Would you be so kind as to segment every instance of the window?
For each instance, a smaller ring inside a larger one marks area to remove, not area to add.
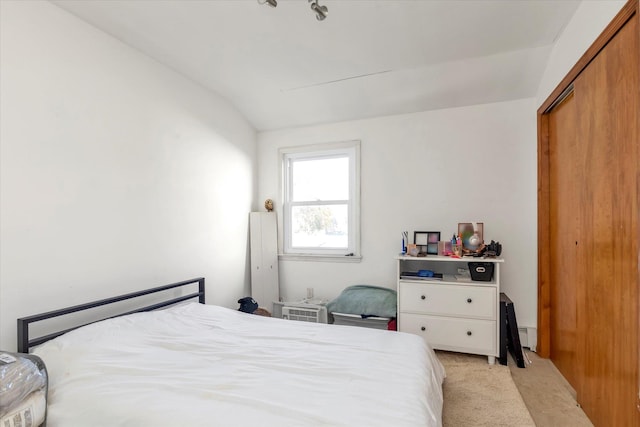
[[[299,255],[332,256],[359,256],[359,141],[281,149],[283,177],[283,198],[284,202],[283,225],[284,254]]]

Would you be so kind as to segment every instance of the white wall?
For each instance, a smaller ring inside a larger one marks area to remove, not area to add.
[[[286,299],[299,299],[305,296],[307,287],[314,287],[316,296],[331,299],[349,284],[364,283],[394,287],[395,274],[393,258],[398,252],[400,230],[440,230],[445,238],[453,233],[459,221],[481,221],[485,222],[486,238],[500,241],[504,245],[503,289],[514,302],[520,327],[537,327],[537,157],[536,110],[626,2],[622,0],[589,1],[582,2],[574,16],[555,43],[536,97],[510,102],[443,110],[302,128],[260,133],[258,137],[259,187],[258,200],[267,198],[280,199],[277,149],[281,147],[356,139],[362,140],[362,249],[364,258],[361,263],[341,263],[280,261],[281,295]],[[474,159],[480,168],[472,167]]]
[[[364,283],[395,288],[395,257],[400,252],[400,231],[441,231],[443,239],[449,237],[457,230],[457,222],[485,222],[485,240],[499,240],[504,246],[503,289],[516,304],[519,326],[535,326],[537,293],[536,270],[536,163],[536,132],[535,99],[531,99],[394,116],[311,127],[258,133],[259,184],[258,201],[269,197],[280,202],[278,160],[277,148],[290,146],[357,139],[361,140],[362,263],[348,263],[280,261],[281,295],[286,299],[299,299],[305,296],[307,287],[314,287],[316,297],[335,298],[345,286]]]
[[[540,106],[572,68],[609,23],[625,4],[626,0],[607,0],[603,1],[589,0],[582,1],[572,18],[556,41],[551,53],[539,87],[536,105]]]
[[[15,347],[15,319],[20,316],[197,275],[208,277],[209,301],[235,307],[235,298],[248,292],[247,217],[255,190],[255,137],[252,129],[225,101],[46,2],[0,1],[0,231],[0,348],[11,350]],[[554,47],[536,98],[518,101],[263,133],[259,137],[259,200],[278,197],[277,147],[354,139],[362,139],[363,262],[355,264],[281,262],[282,295],[289,299],[302,298],[311,285],[320,297],[331,298],[351,283],[367,283],[394,286],[393,256],[398,252],[400,230],[439,229],[446,236],[453,233],[458,221],[484,221],[487,238],[501,241],[505,247],[504,289],[516,303],[519,326],[535,326],[536,301],[535,111],[625,2],[613,1],[584,1]],[[470,165],[477,158],[480,169]]]
[[[248,217],[255,192],[255,132],[226,101],[49,3],[1,1],[1,73],[0,82],[1,158],[0,349],[15,350],[15,322],[18,317],[134,290],[199,276],[206,276],[209,302],[235,307],[237,298],[249,292],[247,241]]]

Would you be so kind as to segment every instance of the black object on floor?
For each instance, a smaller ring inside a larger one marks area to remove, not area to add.
[[[524,358],[520,341],[516,318],[514,304],[505,293],[500,293],[500,351],[499,362],[503,365],[507,365],[507,349],[510,351],[519,368],[525,368]]]
[[[240,303],[240,308],[237,310],[247,313],[252,313],[258,309],[259,305],[253,298],[249,297],[245,297],[238,300],[239,305]]]
[[[508,365],[507,354],[508,350],[507,331],[507,326],[506,321],[507,317],[506,306],[506,296],[504,293],[500,293],[499,318],[500,323],[499,334],[499,356],[498,360],[501,365]]]

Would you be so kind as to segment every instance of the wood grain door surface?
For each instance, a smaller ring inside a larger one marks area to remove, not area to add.
[[[584,275],[577,288],[577,322],[581,331],[577,349],[577,365],[582,370],[577,390],[580,404],[595,425],[640,426],[640,419],[636,407],[638,380],[638,144],[637,128],[639,96],[638,19],[636,14],[594,59],[574,82],[578,122],[579,160],[585,172],[579,195],[580,233],[578,239],[580,269]]]
[[[574,389],[578,389],[578,378],[575,371],[577,356],[577,339],[578,329],[576,308],[579,267],[576,242],[579,231],[580,210],[575,208],[579,205],[579,192],[576,188],[580,182],[581,169],[576,161],[578,157],[576,101],[572,92],[562,103],[555,107],[549,115],[549,189],[550,263],[549,268],[551,301],[550,310],[550,324],[551,330],[550,357]]]
[[[640,382],[639,253],[638,205],[640,197],[640,166],[640,31],[636,4],[630,1],[633,11],[620,27],[575,77],[568,88],[569,95],[543,114],[539,128],[543,136],[541,144],[541,208],[542,246],[549,248],[540,263],[549,270],[541,273],[541,329],[549,331],[540,341],[550,347],[542,349],[576,390],[578,401],[595,426],[640,426],[639,393]]]

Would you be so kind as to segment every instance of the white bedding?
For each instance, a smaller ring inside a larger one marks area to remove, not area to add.
[[[395,426],[441,426],[443,368],[433,352],[417,335],[346,326],[305,323],[250,315],[221,307],[192,303],[165,310],[131,315],[96,323],[66,334],[38,347],[33,353],[44,359],[49,375],[48,427],[111,426]]]

